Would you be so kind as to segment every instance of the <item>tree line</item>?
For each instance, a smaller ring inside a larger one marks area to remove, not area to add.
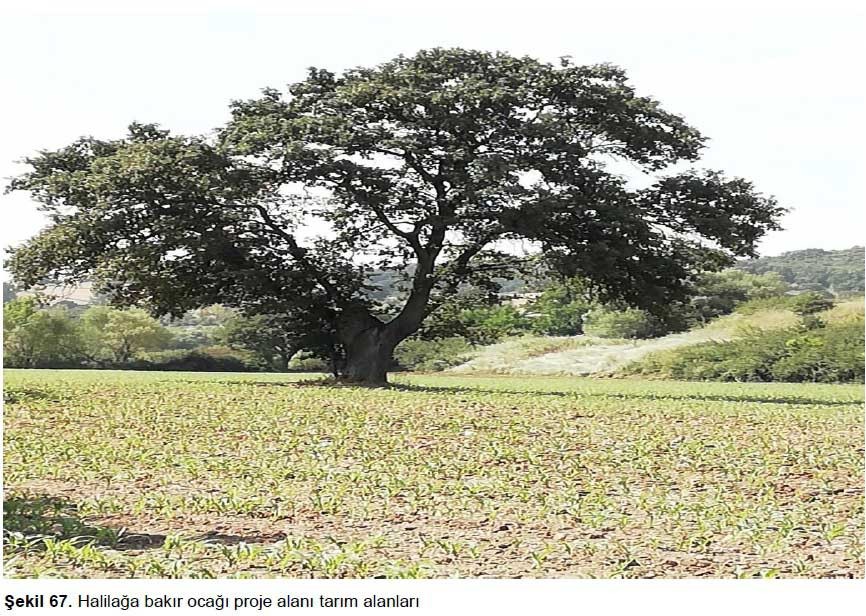
[[[756,274],[775,272],[794,289],[805,291],[826,291],[835,295],[860,294],[864,293],[864,246],[855,246],[848,249],[834,250],[810,249],[786,252],[779,256],[763,257],[741,262],[736,265],[737,269]]]
[[[333,350],[324,331],[318,345],[309,344],[313,333],[305,329],[306,321],[293,321],[290,315],[247,315],[218,305],[191,311],[180,317],[156,319],[141,309],[119,309],[101,305],[79,308],[45,305],[37,296],[17,297],[4,305],[4,366],[29,368],[72,367],[195,370],[335,370]],[[609,338],[649,338],[699,326],[730,312],[741,302],[782,296],[789,287],[776,273],[754,275],[733,269],[701,276],[689,299],[671,307],[664,320],[648,311],[621,304],[597,302],[583,279],[573,278],[539,284],[544,290],[536,298],[518,307],[496,295],[485,295],[469,288],[455,295],[415,334],[397,348],[392,369],[441,369],[460,359],[460,352],[517,335],[570,336],[585,334]]]

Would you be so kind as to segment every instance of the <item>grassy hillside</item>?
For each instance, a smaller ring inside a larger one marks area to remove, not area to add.
[[[748,314],[736,313],[721,318],[700,329],[649,340],[614,340],[582,336],[559,338],[528,336],[509,340],[479,350],[475,358],[462,365],[452,368],[449,372],[461,374],[568,375],[580,376],[611,372],[655,352],[711,341],[731,340],[747,328],[768,329],[788,327],[797,323],[797,317],[790,311],[775,309],[763,309]],[[856,308],[839,306],[838,310],[853,310]]]
[[[818,315],[820,321],[811,325],[802,324],[792,327],[770,328],[763,331],[747,330],[741,335],[730,340],[710,342],[653,353],[624,367],[621,372],[646,377],[691,380],[817,382],[864,382],[864,308],[863,297],[837,305],[830,310]]]

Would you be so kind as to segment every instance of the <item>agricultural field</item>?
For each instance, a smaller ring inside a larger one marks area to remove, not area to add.
[[[731,384],[548,377],[400,376],[389,389],[349,388],[315,381],[313,375],[160,373],[9,370],[5,372],[4,457],[4,574],[13,577],[863,577],[863,388],[859,385]]]

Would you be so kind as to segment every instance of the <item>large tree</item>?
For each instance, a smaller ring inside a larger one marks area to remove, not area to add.
[[[315,68],[285,95],[270,88],[254,99],[231,104],[232,119],[211,138],[175,136],[152,125],[133,124],[126,138],[111,141],[88,138],[29,159],[31,170],[13,181],[10,188],[29,191],[51,217],[50,226],[12,254],[10,266],[18,282],[28,287],[44,279],[71,281],[85,277],[97,279],[116,305],[146,304],[155,314],[173,313],[218,302],[251,314],[293,315],[331,333],[344,351],[343,377],[369,383],[384,383],[395,345],[418,329],[425,317],[461,285],[504,275],[521,261],[510,245],[521,239],[563,275],[584,277],[600,300],[619,300],[656,311],[685,294],[697,272],[721,268],[738,255],[754,255],[756,241],[775,225],[781,209],[744,179],[728,179],[715,170],[660,174],[673,164],[697,159],[705,139],[679,116],[665,111],[656,100],[635,94],[622,69],[609,65],[577,66],[564,58],[557,66],[527,57],[458,49],[432,49],[370,68],[358,68],[339,74]],[[379,313],[365,282],[370,271],[384,266],[411,272],[407,294],[396,315]],[[633,188],[616,170],[625,162],[649,175],[648,187]]]

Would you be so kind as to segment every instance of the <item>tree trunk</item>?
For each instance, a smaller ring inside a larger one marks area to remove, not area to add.
[[[387,374],[393,363],[393,351],[396,345],[383,327],[374,327],[363,331],[357,334],[350,340],[344,342],[346,357],[342,375],[345,380],[362,384],[376,386],[387,384]]]
[[[363,310],[345,314],[338,324],[338,335],[345,353],[345,359],[340,371],[341,377],[347,381],[366,385],[379,386],[387,384],[387,372],[391,368],[393,351],[399,340],[394,336],[394,332],[378,319]]]
[[[342,371],[342,376],[346,381],[375,386],[387,385],[387,373],[393,364],[393,351],[400,342],[418,330],[423,319],[433,281],[425,273],[420,275],[416,269],[416,283],[401,312],[391,321],[386,324],[372,315],[364,309],[346,312],[337,324],[338,335],[345,352],[345,364]],[[429,271],[433,266],[427,263],[425,271]]]

